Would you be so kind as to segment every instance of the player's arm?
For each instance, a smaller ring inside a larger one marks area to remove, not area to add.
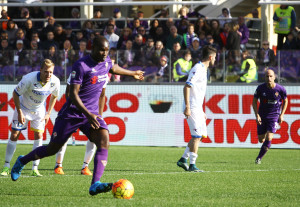
[[[18,122],[22,124],[26,123],[25,122],[25,116],[23,114],[22,110],[20,106],[20,101],[19,96],[14,90],[13,94],[13,98],[15,105],[16,108],[18,113]]]
[[[138,80],[144,80],[144,75],[143,77],[144,72],[140,70],[134,71],[128,70],[120,67],[119,65],[115,64],[114,64],[111,69],[110,72],[114,74],[120,75],[124,75],[131,76]]]
[[[50,98],[49,106],[48,111],[45,116],[43,120],[41,121],[45,121],[45,124],[46,126],[50,118],[50,115],[53,109],[57,99],[57,97],[52,94]]]
[[[261,125],[261,118],[258,113],[257,104],[258,100],[255,96],[253,99],[252,105],[254,113],[255,113],[256,119],[257,124]]]
[[[86,116],[93,129],[98,129],[100,126],[99,122],[97,121],[97,117],[101,119],[102,118],[98,116],[89,112],[82,102],[78,94],[80,89],[80,85],[78,84],[71,84],[70,87],[70,98],[72,101],[72,102],[77,108],[79,110]]]
[[[283,117],[287,108],[288,102],[288,98],[287,98],[283,100],[283,104],[281,113],[278,120],[279,124],[281,124],[283,122],[284,118]]]
[[[187,119],[191,114],[190,103],[190,98],[189,100],[190,94],[190,90],[191,86],[187,84],[186,83],[183,90],[185,105],[184,115],[186,116]]]
[[[99,98],[99,113],[101,116],[102,118],[103,116],[103,112],[105,104],[105,87],[104,89],[103,87],[102,92]]]

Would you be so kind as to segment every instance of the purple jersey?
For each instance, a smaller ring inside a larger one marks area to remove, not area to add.
[[[255,98],[260,99],[260,103],[258,112],[261,118],[265,119],[269,119],[277,121],[278,118],[280,114],[281,104],[282,106],[282,101],[286,99],[287,97],[286,91],[284,87],[276,83],[276,86],[273,88],[268,88],[266,83],[263,83],[257,87],[256,91],[254,95]]]
[[[74,64],[72,69],[71,76],[70,84],[77,84],[81,85],[80,89],[78,94],[82,102],[89,112],[96,114],[100,113],[99,112],[99,98],[101,94],[103,87],[106,83],[109,70],[112,68],[112,64],[111,60],[108,55],[104,62],[98,63],[93,60],[90,55],[89,55],[80,59]],[[71,118],[74,117],[85,117],[83,113],[78,110],[76,106],[72,103],[70,97],[60,111],[58,116],[62,116]]]

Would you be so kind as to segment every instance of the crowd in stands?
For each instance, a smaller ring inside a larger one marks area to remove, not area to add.
[[[120,9],[116,8],[112,11],[112,15],[107,22],[101,21],[102,15],[100,10],[95,11],[93,18],[82,23],[75,20],[81,16],[78,8],[72,8],[71,15],[75,21],[63,22],[56,22],[54,17],[48,12],[44,12],[40,7],[32,7],[32,9],[22,8],[11,19],[4,9],[1,13],[0,36],[1,40],[0,49],[0,80],[13,81],[20,79],[25,74],[32,71],[39,70],[39,64],[45,57],[50,59],[56,64],[55,73],[61,80],[65,80],[71,70],[72,65],[75,61],[89,53],[94,37],[101,34],[110,42],[110,59],[122,67],[134,70],[140,69],[145,71],[146,82],[156,82],[185,81],[192,66],[201,59],[201,48],[206,45],[211,45],[218,50],[217,63],[210,76],[217,80],[220,79],[217,68],[223,69],[222,62],[223,55],[226,56],[226,71],[234,75],[233,81],[250,83],[259,80],[260,73],[267,67],[277,67],[277,59],[275,53],[269,46],[268,42],[264,41],[261,48],[253,53],[247,50],[247,45],[249,38],[249,28],[257,28],[261,26],[259,21],[249,21],[245,23],[244,17],[238,17],[238,21],[233,21],[229,9],[223,7],[221,16],[211,20],[197,12],[192,12],[186,7],[182,7],[179,11],[179,21],[169,17],[167,10],[162,10],[160,17],[149,22],[144,20],[143,12],[139,10],[134,20],[126,22],[121,13]],[[300,31],[294,30],[287,34],[286,40],[283,44],[282,50],[300,50]],[[127,77],[111,76],[111,81],[133,81]],[[296,74],[300,77],[300,60],[295,62],[299,67],[294,69]],[[254,18],[259,17],[256,9],[251,12]],[[36,18],[42,18],[46,21],[31,21]],[[24,19],[24,21],[14,22],[14,19]],[[255,65],[256,73],[250,72]],[[168,20],[160,20],[161,17]]]

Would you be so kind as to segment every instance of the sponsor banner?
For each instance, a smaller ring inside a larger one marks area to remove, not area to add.
[[[183,85],[108,85],[106,91],[106,100],[104,110],[104,118],[108,125],[110,133],[110,141],[112,145],[156,146],[186,146],[187,142],[191,139],[189,129],[186,121],[183,115]],[[208,85],[205,99],[204,108],[207,118],[208,139],[204,139],[200,145],[206,147],[233,147],[256,148],[262,145],[258,143],[255,117],[253,112],[252,105],[253,95],[257,86],[252,86],[219,85],[221,86]],[[289,102],[283,122],[274,136],[272,143],[272,148],[300,148],[300,86],[286,86]],[[12,97],[12,93],[16,85],[1,85],[0,94],[0,102],[6,101],[7,103],[0,113],[0,143],[6,143],[10,135],[11,125],[14,109],[14,103]],[[61,108],[65,101],[65,86],[61,86],[60,95],[51,115],[51,119],[47,125],[44,135],[44,143],[48,143],[50,138],[57,113]],[[19,139],[19,143],[32,143],[33,137],[33,132],[27,129],[23,131]],[[84,144],[87,139],[85,135],[78,131],[72,135],[78,144]],[[71,144],[72,139],[68,140]]]

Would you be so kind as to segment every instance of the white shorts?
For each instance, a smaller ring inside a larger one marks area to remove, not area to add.
[[[16,108],[13,115],[12,128],[14,130],[19,131],[27,129],[28,122],[30,121],[30,129],[33,131],[40,132],[44,132],[45,126],[45,121],[41,121],[45,116],[45,109],[40,110],[35,112],[24,109],[22,109],[23,114],[25,117],[25,124],[22,125],[22,124],[18,122],[18,113]]]
[[[207,131],[206,120],[204,116],[204,113],[200,111],[192,111],[190,116],[187,118],[187,122],[189,126],[190,131],[192,138],[206,138],[207,136]]]

